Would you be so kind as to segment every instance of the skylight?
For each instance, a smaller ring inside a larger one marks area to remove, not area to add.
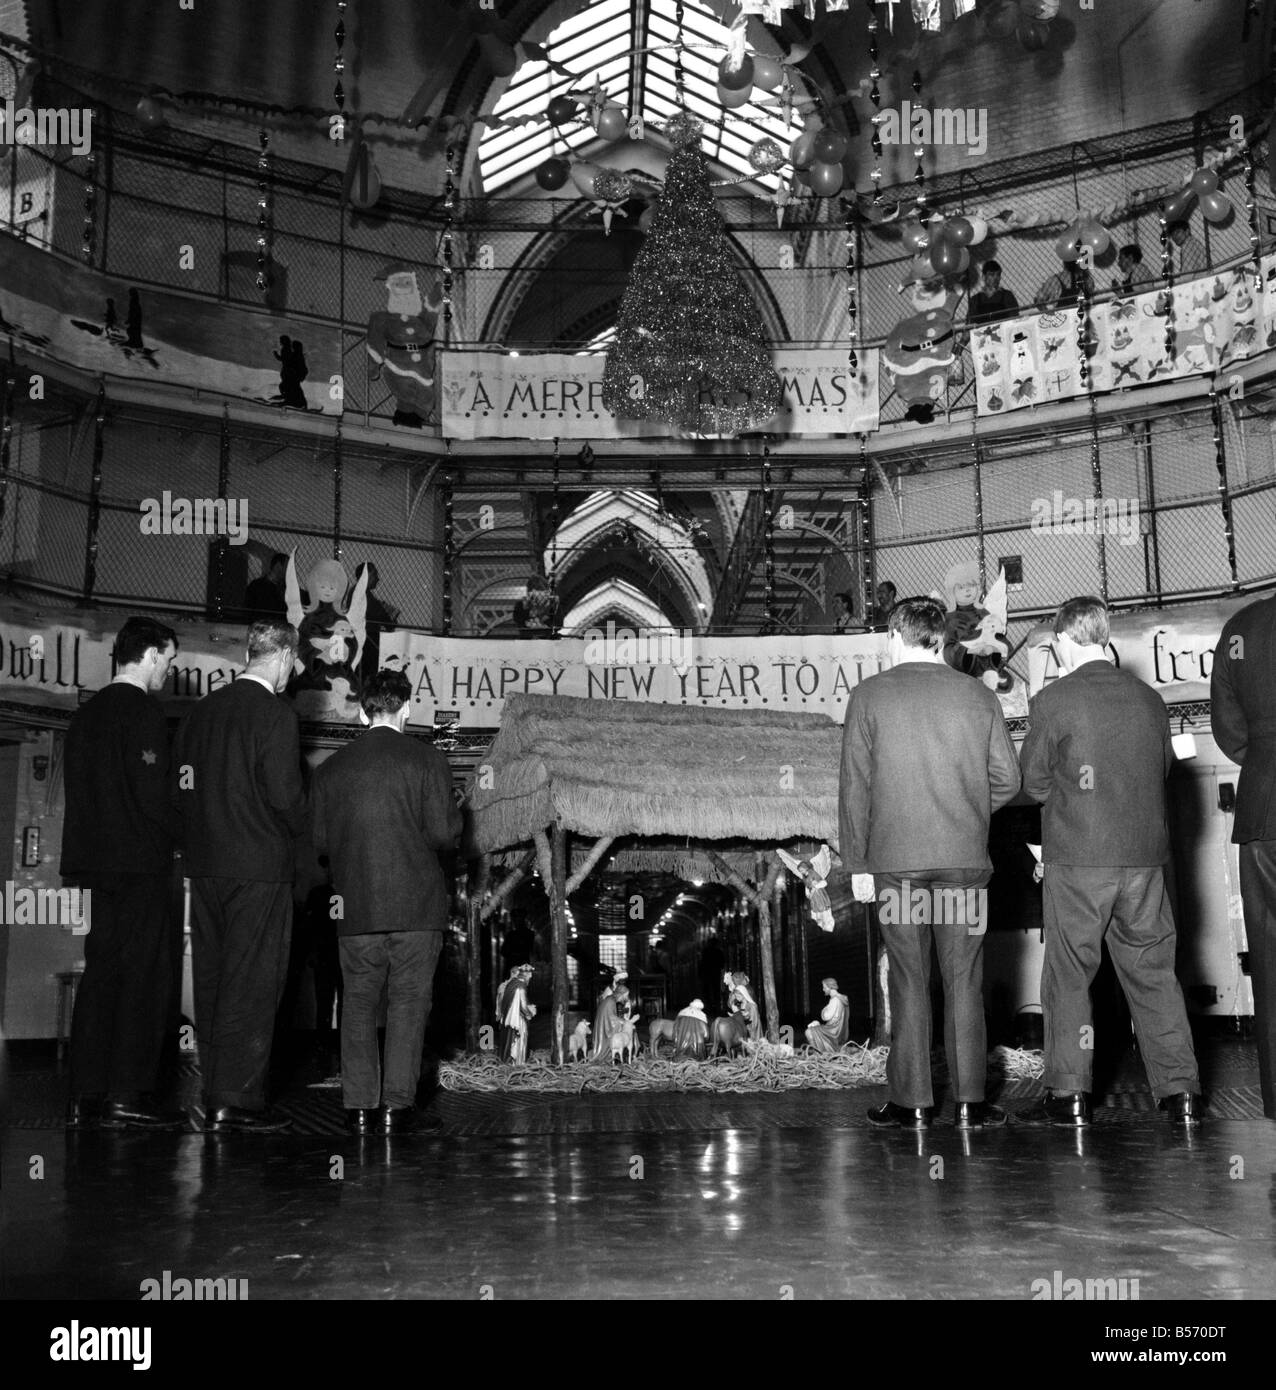
[[[571,156],[598,139],[589,124],[576,121],[554,129],[543,117],[552,96],[591,89],[597,76],[609,98],[619,102],[629,115],[640,114],[646,124],[659,126],[677,111],[676,54],[672,46],[639,56],[631,51],[641,45],[672,45],[677,41],[676,0],[600,0],[560,24],[544,43],[552,59],[568,67],[574,76],[559,75],[537,60],[524,63],[494,107],[494,115],[509,117],[534,115],[542,119],[522,127],[487,127],[478,152],[484,190],[490,194],[526,176],[553,154]],[[756,89],[747,105],[725,112],[716,97],[716,68],[725,51],[729,31],[716,18],[685,0],[683,29],[686,106],[705,122],[704,151],[729,171],[773,190],[778,183],[777,175],[759,176],[749,163],[748,152],[762,137],[774,138],[784,151],[802,131],[801,115],[792,113],[787,123],[778,104],[758,104],[771,98]],[[631,82],[639,94],[637,112],[630,110]]]

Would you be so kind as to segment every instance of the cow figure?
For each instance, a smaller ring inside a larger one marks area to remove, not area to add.
[[[665,1040],[673,1043],[675,1035],[675,1025],[674,1020],[663,1018],[652,1018],[649,1027],[649,1037],[648,1046],[653,1057],[658,1056],[660,1041]]]
[[[734,1014],[728,1017],[718,1017],[713,1020],[709,1032],[709,1058],[716,1057],[720,1047],[730,1056],[743,1049],[747,1036],[747,1029],[742,1016]]]

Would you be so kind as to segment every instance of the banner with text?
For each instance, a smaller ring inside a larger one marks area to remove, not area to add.
[[[517,357],[495,352],[441,352],[442,427],[444,436],[461,440],[496,438],[589,440],[669,436],[671,427],[659,421],[617,420],[602,405],[602,383],[606,357],[598,354],[551,354]],[[757,429],[789,436],[865,433],[878,429],[878,351],[860,349],[856,375],[850,375],[846,349],[816,350],[785,349],[774,352],[774,365],[783,390],[781,411]]]

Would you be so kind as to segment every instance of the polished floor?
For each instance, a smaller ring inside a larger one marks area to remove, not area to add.
[[[1276,1297],[1276,1124],[1260,1118],[1251,1046],[1231,1039],[1201,1052],[1213,1117],[1197,1135],[1176,1134],[1152,1106],[1134,1053],[1125,1060],[1087,1133],[1018,1128],[965,1134],[951,1126],[951,1106],[926,1134],[875,1131],[863,1118],[883,1089],[769,1095],[439,1096],[434,1103],[446,1126],[439,1135],[358,1141],[340,1131],[339,1093],[294,1084],[281,1100],[295,1131],[277,1136],[209,1138],[197,1131],[64,1133],[59,1124],[66,1079],[47,1061],[13,1060],[4,1159],[4,1297],[135,1300],[147,1278],[244,1280],[250,1300],[575,1299],[858,1299],[1027,1300],[1057,1297],[1066,1280],[1099,1281],[1132,1299],[1255,1300]],[[1040,1092],[1037,1083],[1011,1082],[999,1097],[1014,1118]]]

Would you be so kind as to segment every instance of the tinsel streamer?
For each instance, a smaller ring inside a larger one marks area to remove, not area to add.
[[[82,234],[82,258],[87,266],[92,264],[96,237],[96,185],[97,155],[94,150],[90,150],[85,157],[85,173]]]
[[[923,163],[924,145],[919,143],[914,146],[914,154],[917,161],[914,180],[917,186],[916,204],[917,218],[924,223],[926,219],[925,173]],[[922,79],[920,70],[914,70],[912,86],[915,97],[914,110],[922,108],[921,92],[922,88]]]
[[[454,517],[453,476],[449,466],[442,471],[441,484],[443,499],[443,548],[442,621],[443,636],[450,636],[452,631],[454,538]],[[448,441],[448,454],[450,458],[450,441]]]
[[[1096,515],[1102,517],[1103,487],[1096,397],[1092,393],[1089,398],[1090,414],[1092,491],[1095,502]],[[1105,535],[1102,525],[1098,529],[1098,557],[1100,580],[1100,595],[1106,604],[1108,598],[1108,573]]]
[[[843,200],[842,206],[845,214],[846,239],[847,304],[849,341],[848,364],[850,374],[853,378],[858,372],[857,339],[858,335],[857,322],[858,317],[856,275],[856,238],[858,234],[858,224],[853,214],[853,203]]]
[[[878,39],[879,26],[874,5],[870,0],[868,24],[869,46],[869,76],[872,81],[869,94],[875,112],[871,118],[873,165],[870,176],[874,185],[873,206],[880,206],[882,200],[881,193],[883,144],[880,137],[881,111],[881,99]]]
[[[1209,394],[1220,505],[1222,513],[1230,574],[1233,589],[1239,588],[1232,509],[1227,471],[1222,405],[1217,388],[1217,378],[1211,376]]]
[[[16,377],[6,373],[3,386],[3,392],[0,398],[0,436],[0,538],[2,538],[7,502],[7,491],[10,465],[13,424],[14,395],[17,382]]]
[[[333,555],[335,560],[341,560],[343,552],[342,541],[343,482],[342,425],[340,415],[335,422],[333,471],[333,490],[334,494],[333,513]]]
[[[444,331],[443,336],[445,346],[450,345],[453,314],[453,231],[456,200],[455,171],[456,148],[450,141],[445,151],[446,175],[444,205],[445,222],[442,238],[442,254],[444,263],[442,285]]]
[[[1091,384],[1091,371],[1089,363],[1088,348],[1091,338],[1091,303],[1089,294],[1086,288],[1086,278],[1087,267],[1083,264],[1078,284],[1077,348],[1078,356],[1078,375],[1082,390],[1088,392]]]
[[[557,593],[558,562],[558,535],[560,516],[560,449],[559,438],[555,437],[553,443],[551,508],[550,515],[551,547],[549,585],[551,593]]]
[[[106,407],[105,385],[99,387],[96,401],[92,459],[92,469],[87,521],[84,575],[82,597],[84,603],[91,601],[95,588],[99,538]]]
[[[333,69],[335,76],[335,83],[333,91],[333,99],[339,115],[344,112],[345,102],[345,93],[343,85],[343,77],[345,69],[344,48],[346,33],[344,18],[348,0],[335,0],[338,17],[334,33],[336,51],[333,63]]]
[[[764,524],[764,620],[768,630],[774,622],[775,549],[774,538],[774,499],[772,487],[771,464],[769,444],[764,444],[761,471],[761,490]]]
[[[226,536],[218,536],[214,543],[214,562],[213,611],[214,620],[221,621],[223,617],[226,556],[229,542]],[[228,408],[224,406],[219,437],[219,457],[218,498],[227,499],[229,491],[231,450],[231,434]]]
[[[1254,262],[1255,278],[1255,293],[1261,295],[1263,291],[1261,244],[1256,193],[1256,168],[1252,146],[1247,146],[1244,155],[1246,197],[1245,206],[1250,229],[1250,244]],[[1273,138],[1273,132],[1269,127],[1269,139]]]
[[[675,52],[675,75],[676,105],[681,112],[685,107],[684,34],[684,11],[683,0],[677,0],[675,11],[675,25],[677,45]]]
[[[270,260],[270,226],[269,207],[270,175],[269,132],[262,128],[259,133],[259,154],[257,160],[257,210],[256,261],[257,269],[255,282],[258,290],[267,291],[270,283],[268,268]]]
[[[863,601],[861,612],[867,616],[874,612],[876,600],[875,550],[871,498],[871,474],[868,462],[868,433],[860,433],[860,461],[861,469],[859,507],[859,550],[863,580]]]
[[[1162,258],[1162,276],[1165,282],[1166,308],[1166,321],[1165,348],[1167,359],[1167,366],[1172,370],[1174,358],[1174,285],[1173,262],[1166,213],[1166,206],[1163,201],[1158,204],[1159,233]]]
[[[982,448],[977,429],[977,417],[972,415],[971,443],[973,458],[973,472],[976,528],[978,547],[978,563],[981,586],[985,584],[987,571],[986,560],[986,541],[984,521],[983,477],[982,473],[983,463]]]

